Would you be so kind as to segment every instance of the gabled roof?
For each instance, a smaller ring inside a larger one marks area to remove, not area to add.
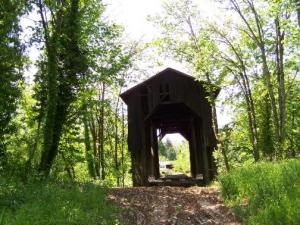
[[[147,83],[159,77],[163,74],[165,74],[171,72],[172,72],[178,75],[183,76],[194,81],[196,81],[196,78],[187,74],[184,73],[172,68],[169,67],[159,72],[153,76],[152,76],[144,81],[129,89],[121,94],[120,93],[120,97],[125,101],[126,97],[137,89],[141,87]],[[203,84],[206,82],[202,81],[198,81],[198,82]],[[219,89],[216,93],[216,97],[217,96],[220,90]]]
[[[194,80],[196,79],[192,76],[188,75],[184,73],[169,67],[159,72],[153,76],[152,76],[144,81],[133,87],[127,90],[120,95],[122,99],[126,98],[127,94],[128,96],[129,94],[150,81],[151,81],[157,78],[161,75],[169,72],[173,72],[175,73],[189,78]]]

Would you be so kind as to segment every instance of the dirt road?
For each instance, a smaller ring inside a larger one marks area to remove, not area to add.
[[[198,224],[205,225],[214,225],[218,224],[233,225],[237,225],[241,224],[235,217],[231,210],[224,206],[219,196],[219,192],[217,188],[191,187],[192,188],[172,187],[144,187],[140,188],[119,188],[111,189],[109,199],[115,204],[125,209],[122,215],[122,221],[130,225],[194,225]]]

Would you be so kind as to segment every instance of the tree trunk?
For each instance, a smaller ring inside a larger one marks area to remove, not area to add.
[[[265,79],[265,82],[267,87],[270,100],[273,117],[273,120],[276,138],[279,145],[278,147],[277,145],[277,151],[281,152],[281,143],[281,136],[280,119],[278,115],[277,107],[276,104],[276,100],[273,88],[272,82],[271,75],[267,61],[267,58],[265,46],[265,42],[264,33],[260,19],[256,10],[253,2],[249,1],[248,3],[255,19],[255,23],[257,28],[258,33],[258,37],[255,38],[256,41],[259,48],[261,52],[263,75]]]
[[[104,120],[105,100],[105,96],[106,86],[104,82],[102,82],[101,100],[101,104],[99,122],[99,159],[101,167],[101,172],[100,174],[103,181],[105,178],[105,171],[104,152]]]
[[[90,119],[90,130],[92,135],[93,147],[93,156],[95,172],[96,177],[100,178],[100,161],[98,159],[98,151],[97,147],[98,141],[98,135],[97,130],[94,119],[92,116]]]
[[[206,79],[209,85],[209,89],[210,101],[212,116],[212,125],[214,134],[217,144],[220,147],[224,162],[227,173],[230,169],[229,163],[226,151],[225,150],[223,141],[220,139],[218,130],[217,115],[215,101],[215,90],[211,86],[212,84],[209,76],[206,72]]]
[[[244,72],[239,73],[242,80],[241,88],[243,89],[244,95],[246,101],[247,107],[248,120],[250,133],[251,141],[251,143],[253,147],[253,152],[254,160],[257,162],[259,160],[260,156],[259,157],[258,138],[257,129],[255,112],[254,103],[253,104],[252,93],[249,84],[247,76],[244,71]]]
[[[295,158],[296,156],[296,154],[294,142],[294,136],[295,136],[293,131],[292,130],[291,137],[290,152],[290,157]],[[295,127],[295,113],[296,111],[293,104],[292,111],[292,119],[291,126],[292,128]]]
[[[295,0],[296,4],[296,9],[298,22],[299,30],[300,28],[300,0]]]
[[[38,124],[36,134],[34,140],[34,144],[33,142],[32,148],[30,148],[29,152],[29,156],[25,166],[25,172],[24,177],[26,181],[28,177],[28,175],[30,175],[32,168],[32,162],[37,149],[38,143],[40,136],[41,121],[42,117],[40,115],[38,119]]]
[[[279,129],[280,133],[279,140],[279,156],[282,157],[283,147],[284,149],[285,133],[286,108],[285,99],[285,78],[283,61],[284,49],[283,44],[284,36],[284,32],[281,32],[280,22],[278,16],[275,20],[276,34],[276,46],[275,50],[276,56],[276,68],[277,72],[278,90],[279,112]]]
[[[42,175],[46,177],[49,175],[52,164],[57,154],[63,126],[67,118],[69,105],[74,101],[75,97],[72,92],[77,82],[73,81],[69,83],[67,82],[78,76],[78,72],[83,72],[81,67],[74,67],[78,62],[78,58],[72,56],[77,55],[79,51],[78,42],[79,37],[77,32],[80,27],[78,19],[79,11],[79,0],[72,0],[68,9],[64,9],[64,2],[59,3],[62,7],[56,13],[56,20],[51,20],[54,24],[51,37],[48,28],[47,20],[45,20],[46,16],[44,14],[46,10],[41,0],[39,0],[38,5],[44,31],[44,36],[46,44],[47,60],[47,72],[46,76],[47,88],[47,99],[46,116],[44,130],[44,145],[39,169]],[[64,68],[58,67],[58,60],[63,61]],[[65,34],[66,42],[61,42],[61,39]],[[68,26],[69,29],[63,29],[63,26]],[[57,44],[59,41],[62,45]]]
[[[84,129],[85,143],[86,153],[86,157],[88,169],[90,176],[94,179],[96,179],[95,168],[94,169],[93,155],[90,142],[90,136],[88,122],[86,107],[85,108],[83,118]]]
[[[276,100],[273,88],[270,70],[269,69],[265,47],[265,42],[264,33],[260,19],[255,7],[253,1],[246,1],[249,7],[249,11],[250,9],[254,18],[257,33],[255,30],[251,25],[241,10],[239,3],[235,0],[230,0],[234,7],[234,9],[240,16],[247,28],[249,32],[250,37],[259,48],[261,53],[260,55],[262,62],[262,66],[264,81],[266,85],[268,92],[270,100],[273,117],[273,122],[277,141],[279,142],[280,136],[280,131],[279,120],[276,103]]]
[[[124,156],[124,150],[125,140],[126,142],[125,137],[125,120],[124,105],[122,104],[122,123],[121,140],[121,156],[122,172],[122,187],[126,186],[125,185],[125,173]]]
[[[52,165],[52,160],[49,160],[54,139],[54,124],[56,123],[55,119],[56,115],[57,101],[58,92],[57,87],[57,79],[58,71],[56,57],[56,49],[53,43],[48,44],[47,51],[48,58],[47,69],[48,67],[47,76],[47,97],[46,116],[44,128],[43,148],[40,165],[39,169],[42,174],[47,177],[49,175],[50,169]],[[52,41],[55,42],[55,40]],[[54,155],[56,154],[51,154]]]
[[[254,104],[252,96],[252,93],[247,73],[246,74],[246,69],[245,62],[241,53],[239,46],[234,45],[227,37],[226,35],[222,34],[219,30],[215,29],[215,30],[225,41],[234,53],[237,60],[237,62],[229,58],[225,57],[226,62],[227,61],[235,67],[239,72],[237,73],[238,75],[232,70],[233,73],[240,87],[245,99],[247,106],[248,123],[249,125],[250,140],[253,148],[253,154],[255,161],[258,161],[259,159],[258,137],[257,128],[256,116]]]
[[[73,166],[66,158],[64,152],[60,152],[62,157],[65,164],[65,170],[67,173],[70,179],[73,180],[75,179],[75,171]]]
[[[114,123],[115,129],[115,134],[114,141],[115,139],[114,150],[114,155],[115,169],[117,176],[117,186],[121,185],[120,184],[119,174],[118,151],[119,142],[118,133],[118,114],[119,100],[119,96],[116,104],[115,113]]]
[[[42,152],[44,153],[48,153],[42,155],[41,168],[40,166],[41,171],[43,171],[46,177],[49,175],[51,167],[56,156],[58,152],[58,148],[62,132],[64,122],[66,121],[67,111],[66,105],[58,105],[56,108],[56,113],[53,124],[52,123],[53,128],[52,143],[48,146],[49,150],[46,152]]]

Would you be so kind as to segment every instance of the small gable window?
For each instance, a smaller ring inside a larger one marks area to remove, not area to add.
[[[161,84],[160,87],[160,99],[163,103],[164,102],[170,101],[170,88],[168,83],[164,83],[166,84]]]

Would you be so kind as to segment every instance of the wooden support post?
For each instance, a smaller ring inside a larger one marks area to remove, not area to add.
[[[195,178],[196,176],[195,160],[195,158],[193,146],[193,142],[191,138],[188,140],[189,144],[190,160],[190,164],[191,176]]]
[[[204,183],[207,184],[210,182],[209,170],[209,166],[208,162],[209,158],[207,153],[207,149],[206,146],[208,145],[205,136],[205,132],[203,124],[201,120],[199,118],[198,124],[198,128],[200,128],[198,131],[199,135],[200,145],[199,147],[201,148],[202,160],[204,172],[203,176],[204,180]]]
[[[160,177],[159,164],[159,160],[158,143],[158,139],[157,135],[156,128],[155,126],[152,126],[152,143],[153,159],[153,174],[156,179],[158,179]]]
[[[195,129],[194,119],[193,121],[192,119],[191,124],[191,132],[190,149],[190,153],[191,165],[193,162],[193,171],[192,175],[195,179],[198,172],[199,174],[199,166],[197,150],[197,139]]]
[[[145,186],[146,184],[147,186],[149,177],[152,176],[153,166],[153,158],[151,152],[152,139],[151,136],[151,125],[150,121],[146,121],[145,124],[145,144],[143,150],[144,152],[145,150],[145,155],[143,158],[145,166],[144,169],[144,177]]]
[[[211,147],[209,146],[208,145],[206,149],[207,149],[208,160],[209,172],[209,179],[210,181],[213,180],[213,179],[216,174],[216,167],[213,157],[213,151]]]

